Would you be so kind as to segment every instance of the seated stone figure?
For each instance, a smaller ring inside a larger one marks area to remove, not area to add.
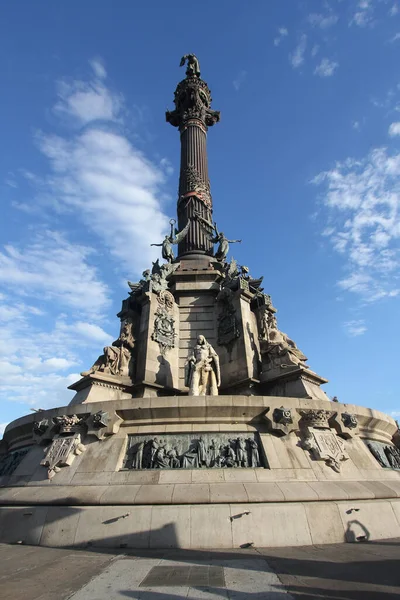
[[[306,363],[307,358],[297,346],[294,341],[290,339],[287,335],[278,329],[276,317],[273,312],[268,311],[267,326],[267,339],[266,352],[275,366],[286,365],[288,366],[293,365],[307,367]]]
[[[123,324],[119,338],[110,346],[104,347],[103,352],[88,371],[83,371],[80,375],[84,376],[98,372],[114,375],[126,376],[130,376],[130,364],[132,356],[132,351],[134,347],[134,341],[132,333],[132,324],[128,321]]]
[[[189,389],[189,395],[197,396],[214,395],[218,395],[218,388],[220,385],[220,374],[219,357],[211,345],[207,341],[203,335],[199,335],[197,339],[197,343],[192,352],[185,367],[185,384]]]

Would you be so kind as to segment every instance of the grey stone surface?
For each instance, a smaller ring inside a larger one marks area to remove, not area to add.
[[[322,600],[328,598],[340,600],[396,600],[400,595],[399,571],[400,567],[400,539],[358,544],[337,544],[321,546],[274,548],[260,547],[220,551],[138,550],[128,555],[109,551],[103,552],[41,548],[19,545],[0,545],[0,573],[2,597],[17,600],[102,600],[131,598],[137,600],[229,599],[234,600],[283,600],[293,598],[304,600]],[[154,567],[165,567],[175,572],[180,569],[218,567],[223,569],[225,585],[212,586],[142,587],[141,584]]]

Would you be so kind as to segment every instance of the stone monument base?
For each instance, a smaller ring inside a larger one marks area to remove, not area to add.
[[[132,386],[132,380],[128,377],[117,376],[96,371],[95,373],[86,375],[79,380],[67,388],[77,392],[71,401],[71,405],[86,403],[121,400],[133,397],[129,391]]]
[[[320,386],[329,381],[309,369],[302,367],[287,367],[283,372],[273,377],[268,376],[265,380],[262,376],[261,380],[267,388],[269,393],[274,396],[285,396],[329,401],[329,398]]]
[[[38,415],[29,415],[11,423],[4,434],[9,453],[0,464],[0,542],[53,546],[133,548],[236,548],[250,544],[257,546],[289,546],[400,537],[400,469],[390,467],[392,440],[397,428],[392,418],[377,411],[351,405],[295,398],[264,396],[177,396],[108,401],[88,405],[84,403],[43,412],[32,433],[33,422]],[[54,458],[51,452],[55,439],[58,447],[78,431],[84,451]],[[170,451],[149,453],[155,442]],[[244,455],[240,456],[238,440],[246,440]],[[61,424],[54,438],[53,426],[46,428],[49,422]],[[46,463],[56,472],[50,480]],[[224,447],[219,456],[211,448]],[[237,450],[231,461],[229,448]],[[206,447],[205,456],[198,448]]]

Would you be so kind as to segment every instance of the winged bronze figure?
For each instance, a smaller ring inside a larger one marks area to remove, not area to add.
[[[205,234],[212,244],[218,244],[218,248],[215,254],[215,256],[219,262],[225,263],[227,255],[229,251],[229,243],[241,243],[242,240],[231,240],[227,239],[223,232],[220,232],[217,227],[217,223],[212,224],[197,214],[197,218]]]
[[[174,230],[174,225],[176,222],[174,219],[170,219],[171,231],[169,235],[167,234],[164,239],[162,243],[157,244],[153,243],[151,246],[162,246],[162,256],[168,263],[172,263],[175,258],[172,246],[181,242],[186,236],[188,232],[190,224],[189,220],[186,225],[179,233],[177,229]]]

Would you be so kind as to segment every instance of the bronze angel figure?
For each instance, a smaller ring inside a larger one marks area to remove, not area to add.
[[[186,236],[188,232],[190,224],[190,220],[186,225],[179,233],[176,228],[174,234],[174,225],[176,222],[174,219],[170,219],[171,231],[169,235],[165,235],[163,242],[158,244],[154,243],[150,246],[162,246],[162,256],[168,263],[172,263],[175,258],[172,246],[181,242]]]
[[[226,261],[226,257],[229,251],[229,243],[241,243],[242,240],[231,240],[227,239],[223,232],[219,232],[215,221],[213,225],[207,221],[197,214],[198,219],[201,227],[211,243],[218,244],[218,248],[215,254],[216,259],[223,263]],[[212,234],[210,231],[211,228]]]

